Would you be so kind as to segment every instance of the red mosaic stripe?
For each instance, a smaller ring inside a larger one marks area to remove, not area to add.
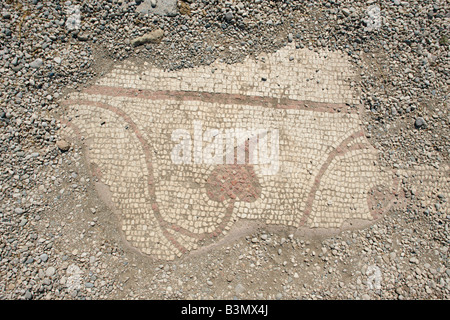
[[[350,113],[358,113],[358,108],[350,108],[348,104],[328,103],[321,103],[310,101],[303,101],[286,98],[277,98],[254,96],[235,94],[218,93],[185,91],[171,91],[169,90],[159,91],[125,88],[95,85],[85,89],[81,92],[96,95],[104,95],[112,97],[125,97],[154,100],[199,101],[213,103],[232,104],[254,106],[260,106],[281,109],[292,109],[330,113],[340,112],[344,111]]]

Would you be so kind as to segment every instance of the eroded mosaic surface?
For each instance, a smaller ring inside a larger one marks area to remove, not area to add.
[[[351,85],[355,76],[349,63],[340,53],[303,50],[286,47],[280,51],[235,65],[215,64],[210,66],[167,73],[148,65],[122,64],[87,90],[71,94],[67,101],[67,124],[62,134],[83,136],[88,144],[87,153],[93,174],[110,189],[112,202],[119,213],[124,238],[129,244],[143,253],[159,259],[171,259],[198,248],[199,241],[206,238],[220,239],[243,220],[258,221],[267,224],[315,230],[343,229],[348,221],[374,221],[388,210],[398,190],[398,174],[378,166],[376,150],[366,140],[358,113],[358,94]],[[181,163],[174,161],[174,152],[179,144],[173,132],[185,132],[185,140],[191,143]],[[257,146],[252,151],[248,139],[239,139],[241,130],[257,132]],[[207,145],[217,147],[218,142],[224,156],[207,161]],[[237,147],[245,145],[245,161],[237,163]],[[200,161],[195,158],[197,148],[201,151]],[[201,143],[194,142],[200,131]],[[252,162],[250,155],[258,155]]]

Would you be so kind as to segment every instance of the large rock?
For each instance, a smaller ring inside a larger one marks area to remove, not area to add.
[[[163,37],[164,35],[164,31],[160,29],[156,29],[151,32],[132,40],[131,43],[134,46],[138,46],[143,44],[152,43],[159,43]]]

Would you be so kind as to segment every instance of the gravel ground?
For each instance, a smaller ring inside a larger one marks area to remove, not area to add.
[[[73,146],[68,152],[58,136],[59,120],[65,110],[57,103],[66,93],[81,88],[106,72],[114,62],[129,59],[139,62],[148,61],[164,69],[173,70],[209,64],[217,60],[234,63],[263,52],[272,52],[292,41],[299,48],[343,50],[360,70],[360,82],[354,84],[361,92],[367,136],[380,152],[382,162],[388,167],[404,169],[425,163],[437,168],[449,163],[449,29],[450,7],[446,1],[342,1],[338,0],[318,1],[223,1],[219,0],[178,2],[178,12],[164,15],[140,13],[141,1],[112,0],[95,2],[83,1],[5,0],[0,3],[0,159],[0,299],[206,299],[231,298],[272,299],[446,299],[450,298],[449,233],[449,213],[439,210],[446,197],[435,195],[433,208],[424,208],[406,181],[403,188],[411,194],[404,208],[394,210],[384,219],[366,230],[347,231],[335,237],[304,239],[294,236],[288,230],[275,232],[260,229],[251,235],[197,257],[187,257],[168,263],[152,261],[125,247],[120,239],[115,218],[97,197],[80,148]],[[165,31],[161,43],[132,46],[133,40],[157,28]],[[367,9],[373,4],[380,8],[381,26],[372,25]],[[73,5],[79,5],[79,22],[75,10]]]

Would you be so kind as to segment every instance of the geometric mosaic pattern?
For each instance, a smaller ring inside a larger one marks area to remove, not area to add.
[[[92,173],[110,189],[111,201],[119,215],[124,240],[142,253],[160,259],[171,260],[197,248],[202,239],[218,240],[244,220],[311,230],[343,229],[348,221],[374,221],[388,210],[399,188],[399,182],[394,172],[383,170],[377,163],[377,152],[366,140],[358,113],[359,96],[351,84],[355,77],[350,64],[339,52],[299,50],[289,46],[274,53],[246,59],[243,63],[229,65],[218,62],[208,66],[172,72],[157,69],[149,64],[137,65],[126,63],[117,66],[94,85],[80,92],[72,93],[65,102],[67,109],[62,135],[83,137]],[[187,162],[177,163],[172,157],[179,143],[173,135],[180,131],[186,133],[190,148],[184,150]],[[202,153],[208,146],[219,147],[224,158],[229,157],[234,161],[196,161],[195,154]],[[237,148],[244,145],[245,154],[241,162],[237,161]],[[267,161],[252,161],[251,157],[256,155]],[[258,132],[253,136],[242,136],[242,132]],[[257,142],[252,150],[251,139]]]

